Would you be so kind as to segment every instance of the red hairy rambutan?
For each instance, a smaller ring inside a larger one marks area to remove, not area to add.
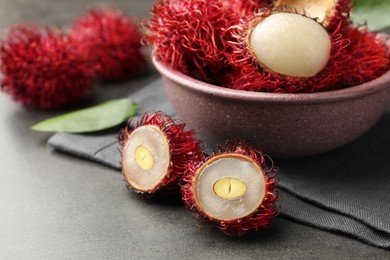
[[[2,90],[24,105],[43,109],[56,108],[64,106],[74,102],[79,99],[86,96],[90,91],[94,78],[94,72],[91,68],[91,64],[72,47],[71,40],[62,33],[48,29],[42,29],[32,25],[15,25],[9,29],[8,33],[1,41],[1,71],[3,75],[1,86]]]
[[[278,211],[276,203],[279,196],[276,190],[277,180],[276,178],[277,168],[272,165],[270,167],[266,165],[266,157],[260,151],[250,148],[243,144],[235,145],[229,143],[225,149],[219,147],[218,151],[211,156],[201,158],[188,164],[188,168],[182,182],[182,199],[187,209],[197,216],[200,220],[215,226],[227,234],[234,235],[241,235],[248,231],[256,230],[269,227],[273,218],[277,215]]]
[[[179,192],[179,182],[185,172],[188,161],[196,160],[195,158],[203,156],[200,143],[196,138],[194,130],[185,130],[186,125],[182,122],[171,118],[167,115],[161,112],[147,113],[138,121],[132,121],[126,128],[121,130],[118,135],[118,139],[122,149],[122,158],[121,160],[122,172],[128,187],[133,189],[137,192],[149,196],[168,196]]]
[[[376,33],[368,31],[366,27],[345,27],[343,33],[350,41],[352,43],[346,48],[345,53],[340,59],[344,58],[342,66],[341,79],[340,81],[344,83],[344,86],[355,86],[372,80],[382,75],[390,69],[390,51],[388,46],[385,42],[390,40],[387,36],[380,36]]]
[[[154,46],[154,54],[158,60],[192,77],[211,83],[218,83],[224,80],[224,76],[225,72],[230,70],[227,57],[231,51],[225,43],[232,39],[226,30],[231,26],[237,24],[240,18],[239,10],[233,10],[229,4],[238,1],[213,0],[215,1],[203,0],[158,0],[153,6],[151,13],[151,18],[144,24],[148,30],[145,36],[145,42]]]
[[[80,52],[85,53],[89,58],[95,62],[98,75],[104,80],[111,81],[116,81],[125,80],[136,76],[144,71],[146,62],[141,47],[141,34],[138,27],[135,22],[125,15],[119,10],[113,8],[107,9],[98,8],[90,10],[85,14],[76,20],[69,34],[73,41],[74,41]]]

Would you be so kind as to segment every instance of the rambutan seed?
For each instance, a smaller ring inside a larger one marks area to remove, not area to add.
[[[249,45],[250,49],[260,64],[270,70],[283,75],[295,77],[312,77],[322,70],[326,65],[330,57],[331,47],[331,40],[329,35],[323,26],[312,19],[299,14],[282,12],[283,13],[275,13],[265,18],[259,17],[253,21],[253,25],[248,34],[247,44]]]
[[[128,186],[137,192],[149,196],[169,196],[179,191],[179,182],[185,172],[187,162],[193,160],[198,156],[202,155],[200,144],[196,139],[194,131],[185,129],[185,124],[179,121],[174,120],[164,113],[159,112],[155,113],[147,113],[136,123],[132,122],[133,130],[130,126],[120,131],[118,135],[118,140],[122,147],[122,158],[121,163],[123,175]]]
[[[241,235],[248,231],[269,227],[273,218],[277,215],[277,208],[275,204],[278,197],[277,191],[275,189],[277,180],[275,179],[276,169],[272,166],[269,170],[265,163],[265,157],[258,151],[250,148],[242,144],[238,146],[231,145],[225,150],[217,153],[207,158],[189,163],[188,170],[183,180],[183,184],[181,189],[184,203],[188,209],[194,213],[201,220],[216,226],[226,234],[235,235]]]

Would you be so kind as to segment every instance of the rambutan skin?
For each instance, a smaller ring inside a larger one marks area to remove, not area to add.
[[[233,10],[238,13],[241,18],[244,18],[248,16],[248,15],[252,15],[258,11],[259,9],[264,8],[273,9],[275,0],[227,0],[229,1],[225,1],[227,6],[233,11]]]
[[[351,24],[350,19],[350,13],[352,9],[353,5],[353,1],[351,0],[336,0],[334,4],[333,8],[329,14],[328,13],[329,16],[326,22],[325,26],[329,31],[333,31],[338,27],[339,27],[341,22],[344,26],[350,25]]]
[[[169,143],[170,155],[170,160],[169,167],[165,176],[159,185],[158,185],[152,190],[145,192],[135,191],[149,197],[168,197],[176,195],[180,192],[180,188],[179,183],[187,169],[187,165],[189,161],[196,161],[204,156],[203,154],[201,142],[197,140],[195,131],[186,129],[186,124],[178,120],[174,119],[162,112],[148,112],[143,115],[141,119],[134,121],[135,120],[130,121],[127,127],[119,131],[118,136],[118,141],[122,148],[126,145],[132,131],[141,126],[150,125],[157,126],[165,135]],[[125,180],[129,188],[132,188],[129,182],[127,181],[125,176]],[[123,161],[127,158],[121,158],[121,164],[123,167]]]
[[[224,149],[221,145],[214,154],[210,156],[198,157],[198,160],[194,160],[188,163],[187,170],[183,178],[181,188],[182,200],[188,210],[194,214],[198,219],[208,224],[215,226],[224,233],[229,235],[240,236],[249,231],[254,231],[265,228],[270,227],[272,220],[278,215],[278,208],[276,204],[279,197],[279,192],[276,190],[277,182],[276,174],[277,175],[278,168],[274,166],[272,160],[265,156],[259,151],[251,148],[243,143],[236,145],[232,143],[228,143]],[[217,155],[221,155],[222,154],[237,154],[246,156],[253,160],[264,172],[266,194],[259,208],[247,216],[242,218],[228,221],[223,221],[210,217],[201,209],[196,200],[193,188],[195,177],[198,169],[207,161]],[[267,158],[271,161],[271,165],[267,167]]]
[[[1,41],[1,47],[0,51],[1,59],[1,71],[3,75],[1,82],[1,88],[4,92],[9,94],[12,98],[26,106],[45,109],[50,109],[62,107],[71,104],[88,95],[92,87],[95,75],[90,63],[87,59],[81,55],[72,47],[72,41],[60,32],[47,29],[41,29],[34,25],[20,24],[10,28],[8,33]]]
[[[75,43],[80,52],[85,53],[89,58],[95,62],[96,69],[98,74],[102,80],[111,81],[120,81],[133,78],[141,73],[145,70],[146,61],[142,51],[141,40],[141,33],[137,24],[123,13],[119,10],[112,8],[107,9],[99,8],[95,8],[90,10],[85,14],[77,19],[74,24],[69,33],[70,36]]]

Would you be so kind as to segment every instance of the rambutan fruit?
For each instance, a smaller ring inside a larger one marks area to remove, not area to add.
[[[243,144],[237,145],[230,144],[224,149],[220,148],[216,153],[211,156],[198,160],[190,162],[184,178],[181,190],[182,194],[182,199],[187,209],[193,213],[201,220],[209,224],[214,225],[225,233],[232,235],[241,235],[249,231],[265,228],[270,226],[273,218],[277,215],[278,211],[276,203],[279,196],[276,190],[277,180],[276,178],[277,168],[273,166],[267,167],[266,158],[260,151],[250,148]]]
[[[219,83],[223,81],[225,72],[230,70],[227,57],[231,51],[226,43],[231,39],[230,35],[225,31],[231,26],[237,24],[240,18],[240,10],[233,10],[229,4],[233,1],[217,0],[158,0],[153,6],[151,13],[151,17],[145,24],[147,31],[145,37],[145,42],[153,46],[154,52],[156,59],[175,69],[194,78],[211,83]]]
[[[348,27],[344,29],[343,34],[350,40],[351,44],[346,48],[341,73],[341,81],[347,86],[355,86],[375,79],[382,75],[390,69],[390,51],[387,43],[389,40],[387,36],[381,36],[376,33],[368,31],[366,27]]]
[[[233,73],[227,76],[227,86],[236,89],[280,93],[309,93],[344,88],[367,82],[381,75],[389,69],[389,59],[388,48],[383,40],[378,38],[375,34],[359,29],[351,27],[349,22],[340,22],[338,28],[324,28],[313,19],[300,14],[288,12],[288,8],[283,12],[277,12],[264,9],[253,17],[249,18],[238,26],[231,27],[237,41],[229,43],[233,49],[231,60],[234,68]],[[310,25],[307,29],[304,24]]]
[[[80,52],[85,53],[89,58],[95,62],[98,75],[102,80],[113,81],[119,81],[132,78],[144,71],[146,63],[142,50],[141,41],[141,35],[138,25],[121,11],[113,8],[106,9],[100,8],[96,8],[89,11],[77,19],[69,33],[70,36],[75,43]]]
[[[344,60],[340,58],[349,44],[349,40],[343,37],[337,29],[329,34],[323,26],[312,19],[300,14],[288,12],[277,12],[263,9],[254,16],[250,17],[239,25],[231,28],[237,41],[230,43],[233,50],[230,60],[234,67],[233,73],[227,76],[227,86],[235,89],[281,93],[313,92],[333,89],[339,86],[338,76]]]
[[[129,187],[139,193],[149,196],[163,196],[167,197],[179,192],[179,182],[187,168],[187,162],[203,155],[200,142],[196,138],[194,131],[185,129],[186,125],[182,122],[171,118],[167,115],[161,112],[147,113],[138,121],[132,122],[124,129],[119,132],[118,137],[119,142],[122,148],[122,156],[121,165],[124,178]]]
[[[90,63],[87,59],[73,48],[72,41],[61,32],[52,30],[47,28],[43,29],[33,25],[15,25],[9,29],[8,33],[1,41],[1,71],[3,75],[1,86],[2,90],[24,105],[32,107],[47,109],[62,107],[70,104],[86,96],[90,92],[95,75]]]

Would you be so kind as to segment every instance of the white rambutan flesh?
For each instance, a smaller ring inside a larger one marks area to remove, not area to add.
[[[159,185],[166,175],[169,167],[170,155],[169,144],[167,138],[158,126],[150,125],[146,125],[136,128],[130,135],[127,142],[123,148],[123,172],[127,182],[138,191],[149,192]]]
[[[221,154],[210,159],[203,165],[198,170],[193,184],[193,188],[195,199],[204,213],[211,218],[226,221],[238,219],[242,218],[251,214],[259,208],[265,196],[266,187],[266,183],[263,172],[255,161],[246,156],[235,154]]]
[[[251,51],[261,66],[271,71],[288,76],[297,77],[310,77],[315,75],[325,67],[330,57],[331,47],[331,40],[329,34],[321,24],[312,19],[296,13],[275,13],[255,23],[248,35],[247,42]]]

